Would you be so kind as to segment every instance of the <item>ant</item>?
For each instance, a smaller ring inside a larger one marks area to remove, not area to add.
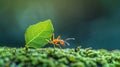
[[[59,46],[61,50],[61,46],[60,45],[64,46],[66,43],[69,47],[70,44],[66,41],[69,40],[75,40],[75,38],[68,38],[64,40],[60,38],[62,37],[60,36],[58,36],[55,40],[54,35],[53,33],[50,40],[47,40],[49,43],[54,45],[54,50],[55,48],[55,46]]]

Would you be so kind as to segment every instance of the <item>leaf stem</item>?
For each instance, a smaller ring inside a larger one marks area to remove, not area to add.
[[[27,52],[29,48],[28,45],[25,45],[25,49]]]

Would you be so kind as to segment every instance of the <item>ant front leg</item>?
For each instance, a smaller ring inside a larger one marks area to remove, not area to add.
[[[55,45],[59,46],[60,50],[62,50],[61,46],[59,45],[61,44],[57,44]]]
[[[60,50],[61,49],[62,49],[60,45],[59,43]]]
[[[47,39],[45,39],[46,41],[50,43],[51,42]]]

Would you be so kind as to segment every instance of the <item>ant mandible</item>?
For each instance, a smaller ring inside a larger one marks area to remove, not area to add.
[[[60,36],[58,36],[55,40],[54,35],[55,37],[54,33],[53,33],[50,40],[47,40],[49,43],[54,45],[54,47],[55,49],[55,46],[59,46],[61,50],[61,46],[60,45],[64,46],[65,44],[70,45],[67,41],[68,40],[75,40],[75,38],[68,38],[64,40],[60,38],[62,37]]]

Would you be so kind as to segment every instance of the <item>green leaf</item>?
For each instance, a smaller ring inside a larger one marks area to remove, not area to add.
[[[51,22],[51,20],[45,20],[47,21],[39,22],[36,24],[29,26],[26,31],[25,36],[26,46],[31,47],[38,48],[43,46],[48,43],[46,40],[47,38],[49,40],[51,37],[54,30],[53,26]]]

